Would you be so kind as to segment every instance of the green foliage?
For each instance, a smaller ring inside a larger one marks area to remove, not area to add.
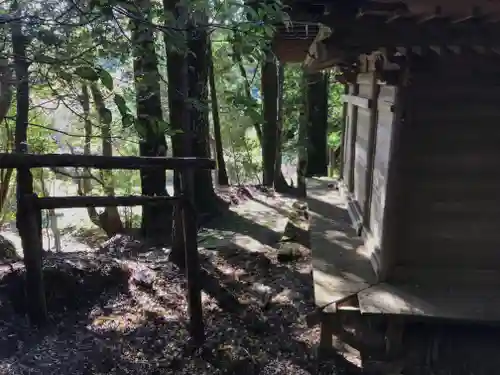
[[[121,115],[124,116],[130,113],[130,111],[128,107],[127,106],[126,101],[122,95],[116,94],[114,96],[114,102],[116,105]]]
[[[101,109],[99,114],[101,119],[102,123],[106,125],[110,125],[112,122],[112,111],[105,107]]]
[[[333,131],[328,135],[328,139],[327,137],[329,147],[333,148],[335,149],[339,147],[341,142],[340,132],[338,131]]]
[[[52,137],[53,133],[48,126],[47,118],[41,110],[35,110],[30,113],[29,122],[32,125],[28,127],[28,146],[29,152],[37,154],[52,153],[57,151],[57,145]],[[0,208],[0,224],[15,220],[16,205],[15,200],[15,187],[16,177],[15,170],[9,181],[9,192],[4,206]],[[15,121],[9,117],[4,120],[4,126],[0,128],[0,152],[12,152],[13,148],[13,141]],[[31,169],[34,180],[40,179],[43,172],[40,168]],[[15,103],[12,104],[9,115],[15,115]],[[45,178],[53,178],[54,176],[49,172],[45,171]],[[35,192],[42,196],[44,192],[39,189],[35,189]],[[5,176],[6,170],[0,169],[0,176]]]
[[[109,90],[112,91],[114,86],[113,81],[113,79],[110,73],[103,69],[99,69],[98,73],[102,84]]]
[[[59,147],[68,147],[78,153],[87,145],[95,155],[102,151],[101,126],[109,126],[112,138],[113,152],[117,155],[138,155],[138,141],[148,131],[157,131],[170,136],[179,133],[168,122],[168,110],[164,104],[163,119],[138,121],[136,113],[136,83],[133,78],[134,64],[132,53],[135,42],[131,36],[131,21],[143,16],[138,7],[142,3],[125,0],[94,0],[77,4],[48,0],[47,6],[29,5],[29,11],[37,14],[37,20],[27,28],[31,91],[30,123],[29,132],[30,151],[40,153],[59,152]],[[216,89],[218,96],[224,153],[231,183],[258,182],[261,166],[261,151],[254,127],[263,123],[261,100],[248,95],[248,90],[260,86],[260,71],[263,58],[268,49],[277,24],[287,21],[288,17],[279,1],[257,2],[258,6],[249,6],[246,1],[200,0],[185,0],[181,3],[191,10],[202,10],[208,13],[210,35],[212,39]],[[151,28],[154,34],[156,51],[162,89],[162,102],[167,103],[165,74],[167,70],[165,50],[187,53],[181,23],[171,13],[163,9],[161,2],[151,2],[151,19],[141,19],[140,28]],[[302,69],[297,65],[286,65],[283,99],[283,160],[295,160],[298,148],[298,129],[303,103],[301,85]],[[86,144],[84,134],[85,123],[81,86],[83,82],[96,83],[103,88],[104,107],[97,111],[91,98],[89,104],[90,115],[88,120],[92,126],[90,142]],[[336,147],[340,144],[341,88],[338,84],[330,89],[329,146]],[[140,193],[140,180],[138,172],[113,171],[113,180],[116,195]],[[0,150],[11,149],[5,128],[14,129],[15,109],[13,105],[5,126],[0,128]],[[205,111],[209,109],[206,104],[185,97],[189,105]],[[93,179],[92,194],[105,194],[102,185]],[[8,28],[0,29],[6,41],[5,54],[10,54]],[[136,213],[126,211],[131,222],[137,219]],[[51,172],[45,171],[44,179],[56,178]]]
[[[98,80],[99,80],[99,74],[92,68],[88,66],[80,66],[75,69],[74,73],[78,76],[85,80],[91,81],[94,82]]]
[[[343,107],[341,97],[344,91],[343,85],[335,83],[335,76],[331,75],[330,77],[329,106],[328,129],[329,129],[328,142],[329,147],[336,149],[341,145],[342,111]]]

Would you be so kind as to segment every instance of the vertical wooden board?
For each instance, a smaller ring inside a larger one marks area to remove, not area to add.
[[[352,123],[351,118],[352,120],[352,106],[348,105],[347,108],[345,121],[346,121],[345,125],[346,133],[345,137],[344,164],[344,174],[343,179],[350,191],[352,187],[349,184],[349,177],[351,174],[352,156],[353,158],[352,152],[351,145],[353,134]]]
[[[363,148],[367,149],[369,141],[370,119],[370,112],[368,109],[358,108],[358,114],[357,141],[361,143]]]
[[[374,166],[372,186],[373,190],[372,200],[370,208],[370,227],[375,240],[380,243],[383,235],[383,224],[386,196],[387,180],[389,169],[389,161],[391,149],[391,141],[394,116],[391,112],[387,112],[385,108],[380,108],[378,114],[378,123],[376,133],[376,141],[373,168]],[[381,86],[379,101],[384,100],[389,106],[394,103],[395,87]]]
[[[355,172],[354,195],[355,200],[357,201],[361,209],[363,207],[365,199],[365,191],[366,183],[365,179],[366,175],[366,156],[367,158],[366,150],[357,143],[356,146]]]
[[[355,145],[357,113],[357,108],[349,104],[347,107],[347,113],[346,117],[347,127],[348,131],[346,141],[346,151],[345,176],[344,180],[345,180],[349,191],[353,193],[354,187],[354,181],[353,181],[355,158]],[[357,94],[357,85],[352,85],[352,83],[349,87],[349,94]]]
[[[358,96],[365,98],[371,98],[372,89],[372,85],[370,84],[360,84],[359,87],[359,91]]]
[[[396,94],[396,88],[395,86],[385,85],[381,85],[380,87],[379,98],[378,96],[379,101],[386,101],[392,104],[394,103],[394,99]]]
[[[356,142],[355,165],[354,197],[363,211],[366,198],[366,171],[368,158],[370,119],[370,114],[369,110],[363,109],[358,109]]]

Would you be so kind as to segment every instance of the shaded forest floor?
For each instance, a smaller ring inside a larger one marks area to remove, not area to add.
[[[51,289],[48,303],[51,310],[52,325],[40,331],[34,331],[27,326],[26,321],[12,310],[21,308],[8,297],[16,294],[11,288],[0,288],[0,374],[125,374],[291,374],[337,374],[332,363],[324,363],[320,370],[314,357],[314,347],[319,337],[318,329],[308,329],[304,318],[314,309],[310,257],[307,240],[295,247],[301,255],[288,264],[278,261],[280,242],[294,199],[278,195],[271,196],[255,190],[239,198],[240,202],[201,232],[199,237],[205,288],[203,303],[207,339],[204,349],[194,350],[188,346],[187,315],[185,276],[168,261],[168,249],[144,248],[141,243],[121,239],[96,253],[78,253],[58,255],[58,259],[49,260],[55,269],[63,263],[77,269],[86,263],[98,264],[88,278],[80,271],[77,282],[46,277],[46,282]],[[10,275],[10,267],[0,267],[0,285]],[[105,250],[114,247],[128,247],[127,251],[109,253]]]

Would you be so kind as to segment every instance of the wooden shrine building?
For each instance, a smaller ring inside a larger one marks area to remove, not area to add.
[[[313,42],[302,54],[305,68],[311,71],[334,68],[347,88],[344,111],[343,158],[340,181],[341,200],[347,205],[352,225],[359,239],[358,247],[318,249],[313,246],[316,303],[323,312],[334,314],[354,304],[361,315],[400,316],[478,322],[500,322],[500,140],[500,1],[482,0],[381,0],[377,1],[327,0],[290,3],[291,20],[306,21],[307,4],[314,3],[309,16],[320,23]],[[284,61],[298,61],[287,46],[282,42],[277,52]],[[288,27],[279,33],[286,34],[290,32]],[[319,2],[324,7],[319,15]],[[320,263],[326,264],[320,272]]]

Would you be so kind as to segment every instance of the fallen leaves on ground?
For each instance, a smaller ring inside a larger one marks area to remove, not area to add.
[[[189,340],[185,277],[177,267],[167,261],[168,255],[163,249],[156,249],[120,260],[131,272],[127,291],[107,289],[89,307],[52,313],[50,326],[40,331],[35,331],[27,325],[25,319],[13,313],[10,304],[0,295],[0,374],[7,374],[217,374],[283,374],[296,375],[321,373],[314,358],[314,347],[318,339],[318,330],[306,328],[305,316],[314,309],[309,252],[297,262],[285,265],[277,262],[275,249],[265,246],[257,253],[231,245],[201,250],[202,264],[206,276],[214,279],[223,291],[235,297],[226,300],[227,310],[218,299],[219,295],[203,294],[203,306],[206,329],[206,344],[201,348],[192,348]],[[325,364],[322,374],[338,374],[332,364]]]

